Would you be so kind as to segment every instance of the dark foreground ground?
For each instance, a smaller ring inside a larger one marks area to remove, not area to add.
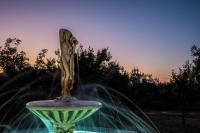
[[[195,112],[187,113],[186,116],[186,124],[185,128],[182,124],[181,113],[175,112],[161,112],[153,111],[149,112],[149,111],[145,113],[151,118],[151,119],[155,124],[157,126],[161,133],[200,133],[200,112]]]

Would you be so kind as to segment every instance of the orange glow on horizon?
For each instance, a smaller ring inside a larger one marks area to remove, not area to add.
[[[158,74],[158,71],[153,71],[148,69],[150,68],[142,67],[144,68],[136,67],[137,68],[141,71],[140,72],[144,73],[145,74],[152,74],[153,79],[154,78],[158,78],[160,82],[165,83],[170,82],[170,76],[169,72],[164,72],[160,73],[160,71]],[[135,68],[130,65],[125,65],[123,66],[126,71],[130,73],[130,72]]]

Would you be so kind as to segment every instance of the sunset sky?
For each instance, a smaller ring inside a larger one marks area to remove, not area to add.
[[[193,44],[200,46],[200,0],[117,0],[31,0],[0,0],[0,44],[3,44],[7,37],[15,37],[22,40],[22,44],[20,48],[26,51],[31,59],[43,48],[49,49],[50,56],[54,54],[54,50],[59,48],[58,32],[59,28],[65,28],[70,29],[79,42],[86,47],[90,46],[96,49],[100,48],[109,47],[114,60],[120,61],[118,62],[128,70],[135,67],[139,68],[143,72],[153,74],[154,78],[158,77],[162,81],[168,81],[170,77],[172,69],[176,69],[186,62],[186,60],[191,58],[190,55],[190,49]]]

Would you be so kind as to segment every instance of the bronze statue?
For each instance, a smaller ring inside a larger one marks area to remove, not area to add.
[[[75,48],[78,43],[78,42],[75,37],[73,37],[72,33],[69,31],[65,29],[60,29],[59,32],[60,41],[61,55],[61,61],[60,65],[61,69],[61,97],[63,98],[67,96],[70,96],[70,91],[73,87],[74,81],[74,60]]]

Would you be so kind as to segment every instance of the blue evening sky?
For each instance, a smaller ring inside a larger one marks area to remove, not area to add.
[[[193,44],[200,46],[200,0],[31,0],[0,0],[0,38],[1,44],[9,37],[17,37],[23,41],[21,48],[26,51],[31,58],[33,60],[37,53],[43,48],[49,48],[49,56],[53,55],[53,51],[59,47],[58,32],[59,28],[66,28],[72,31],[81,44],[82,44],[86,47],[90,46],[96,49],[105,47],[109,47],[115,61],[116,60],[128,70],[134,67],[138,67],[142,71],[146,73],[152,73],[154,77],[158,77],[162,81],[169,81],[171,70],[180,67],[188,59],[190,59],[190,49]]]

